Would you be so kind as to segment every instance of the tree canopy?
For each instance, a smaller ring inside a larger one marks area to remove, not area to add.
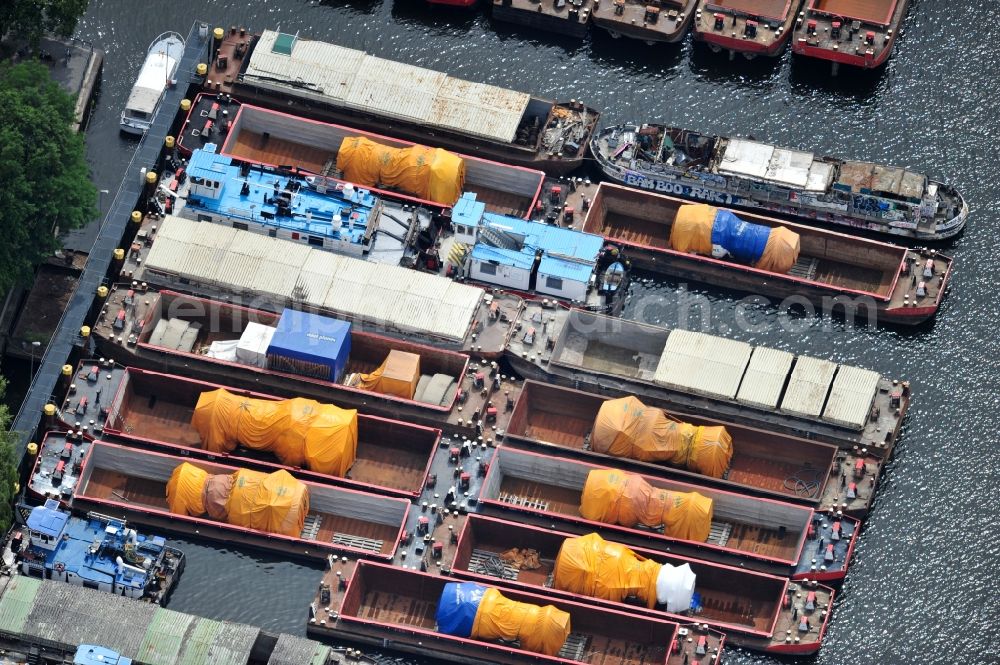
[[[16,492],[17,472],[18,460],[15,453],[17,440],[17,436],[9,431],[11,416],[6,405],[0,402],[0,537],[8,531],[11,525],[13,517],[13,508]],[[0,398],[6,390],[6,380],[0,377]]]
[[[52,80],[46,67],[38,62],[25,62],[17,65],[0,64],[0,107],[3,117],[0,127],[0,231],[0,293],[5,292],[17,282],[30,280],[34,267],[61,246],[56,231],[64,232],[84,225],[96,217],[96,190],[89,179],[89,170],[85,160],[84,139],[70,127],[74,119],[74,100]]]
[[[37,46],[40,37],[49,32],[64,37],[70,37],[75,30],[78,20],[86,11],[89,0],[1,0],[0,5],[0,40],[6,36],[14,40],[25,39],[32,47]]]

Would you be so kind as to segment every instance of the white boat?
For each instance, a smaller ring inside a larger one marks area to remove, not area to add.
[[[185,45],[183,37],[174,32],[165,32],[153,40],[148,50],[142,69],[121,115],[120,123],[121,131],[132,134],[141,135],[148,129],[163,94],[173,78],[184,52]]]

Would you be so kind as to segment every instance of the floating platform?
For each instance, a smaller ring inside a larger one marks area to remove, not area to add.
[[[585,231],[605,236],[609,241],[621,244],[636,267],[674,278],[687,279],[775,299],[807,299],[823,316],[838,315],[868,323],[919,324],[935,316],[947,290],[953,259],[933,250],[909,250],[904,247],[783,221],[748,212],[737,213],[742,221],[770,228],[785,227],[798,235],[801,246],[796,262],[787,274],[761,269],[731,258],[721,259],[674,250],[670,242],[672,228],[680,209],[691,203],[672,197],[633,189],[609,183],[601,183],[582,227]]]
[[[592,14],[593,24],[608,31],[613,38],[626,37],[642,41],[651,45],[658,43],[675,43],[683,39],[692,23],[695,13],[696,0],[653,0],[649,2],[642,0],[605,0],[596,2]]]
[[[805,504],[825,513],[839,511],[853,517],[864,518],[871,506],[883,460],[870,456],[863,457],[850,451],[841,451],[833,445],[729,422],[667,411],[666,417],[699,426],[724,426],[733,439],[733,456],[729,467],[721,478],[715,478],[686,468],[613,456],[593,450],[590,441],[596,419],[607,398],[596,394],[534,381],[525,381],[504,434],[505,445],[516,443],[544,449],[554,454],[570,454],[594,459],[597,463],[715,485],[727,490],[755,494],[781,500]]]
[[[796,22],[793,52],[800,55],[831,61],[834,65],[845,64],[865,69],[878,68],[887,61],[901,29],[909,4],[909,0],[805,0],[805,5]]]
[[[626,612],[647,614],[682,623],[693,620],[713,630],[724,632],[730,645],[780,655],[807,655],[819,651],[833,608],[834,590],[813,582],[792,583],[787,579],[681,556],[650,548],[631,548],[640,558],[674,566],[688,565],[696,576],[695,591],[699,597],[699,608],[681,613],[668,612],[665,605],[659,604],[651,608],[635,600],[622,602],[582,595],[555,588],[553,581],[556,560],[565,541],[575,535],[549,528],[540,528],[479,515],[470,515],[459,537],[451,570],[451,575],[487,584],[495,584],[607,607]],[[508,563],[502,556],[513,548],[537,552],[539,567],[530,569]]]
[[[724,50],[734,53],[739,53],[750,59],[759,56],[774,57],[780,54],[790,38],[797,11],[802,0],[698,0],[693,29],[695,39],[707,43],[710,48],[717,52]]]
[[[554,519],[567,525],[567,530],[578,534],[594,531],[624,544],[642,546],[652,542],[669,547],[671,552],[799,580],[838,581],[845,577],[859,529],[859,523],[850,517],[823,517],[809,508],[646,475],[640,477],[653,488],[679,492],[696,492],[713,500],[712,524],[708,538],[704,542],[677,538],[652,529],[601,523],[580,517],[580,508],[583,489],[590,472],[604,468],[576,460],[555,458],[530,452],[500,447],[491,463],[479,500],[489,514],[507,517],[512,513],[533,524],[545,527]]]
[[[544,309],[536,320],[528,311],[521,319],[519,332],[512,337],[505,357],[516,373],[528,379],[586,389],[603,396],[635,395],[648,405],[709,418],[720,418],[752,427],[835,444],[862,457],[890,458],[911,400],[909,382],[888,379],[873,371],[706,334],[664,328],[577,310],[554,308]]]
[[[562,37],[582,39],[587,35],[592,13],[598,4],[592,0],[550,0],[546,2],[542,0],[493,0],[491,17],[496,20],[540,30],[555,32]]]

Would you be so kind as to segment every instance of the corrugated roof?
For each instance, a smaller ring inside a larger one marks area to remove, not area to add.
[[[747,343],[680,329],[671,331],[654,375],[654,382],[660,385],[733,400],[738,390],[753,349],[751,345]]]
[[[771,348],[758,346],[754,348],[736,398],[739,403],[766,408],[776,408],[783,388],[794,358],[794,354]]]
[[[793,370],[780,409],[785,412],[814,417],[818,417],[822,412],[830,386],[837,368],[836,364],[828,361],[806,356],[798,356]]]
[[[299,38],[295,42],[290,56],[272,52],[278,32],[265,30],[251,55],[243,80],[255,85],[288,92],[293,95],[314,97],[334,106],[357,109],[391,118],[401,119],[505,143],[513,143],[517,128],[531,98],[524,93],[489,85],[465,81],[431,70],[368,55],[363,52],[322,42]]]
[[[143,639],[139,650],[135,655],[136,660],[153,665],[170,665],[178,662],[180,653],[186,641],[186,635],[195,617],[165,609],[162,609],[154,614],[144,633]]]
[[[538,273],[564,279],[587,283],[588,282],[594,270],[594,263],[568,260],[554,257],[546,255],[542,257],[539,266]]]
[[[266,665],[326,665],[331,652],[331,647],[307,639],[285,634],[281,634]]]
[[[813,162],[813,154],[808,152],[792,150],[784,148],[775,148],[769,163],[765,177],[770,180],[784,185],[799,188],[805,187],[808,181],[810,169]]]
[[[823,416],[823,420],[860,429],[866,422],[878,389],[880,376],[877,372],[852,366],[841,365],[834,380]]]
[[[534,253],[530,254],[517,250],[499,248],[477,243],[473,248],[471,254],[472,259],[480,261],[494,262],[500,265],[517,268],[523,270],[530,270],[534,262]]]
[[[231,293],[262,294],[287,303],[299,302],[340,318],[362,320],[366,323],[459,341],[464,339],[484,293],[482,289],[456,283],[448,279],[399,267],[335,255],[295,242],[167,215],[161,222],[157,237],[146,259],[145,266],[149,270],[187,279],[194,283],[218,288]]]
[[[738,138],[734,138],[729,140],[725,148],[719,167],[720,171],[758,178],[764,178],[774,151],[774,146]]]
[[[42,583],[39,579],[15,575],[7,580],[7,586],[0,600],[0,626],[6,632],[18,634],[23,633],[36,596]]]

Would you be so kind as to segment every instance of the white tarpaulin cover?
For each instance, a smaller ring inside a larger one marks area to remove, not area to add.
[[[239,362],[237,351],[239,344],[239,340],[227,340],[225,341],[218,341],[212,342],[205,354],[209,357],[225,361],[234,362]]]
[[[250,321],[241,336],[236,349],[237,360],[242,363],[263,368],[267,367],[267,351],[276,328]]]
[[[681,566],[674,566],[670,564],[664,564],[658,574],[656,584],[657,600],[659,604],[666,605],[668,613],[684,612],[690,609],[697,577],[686,562]]]

